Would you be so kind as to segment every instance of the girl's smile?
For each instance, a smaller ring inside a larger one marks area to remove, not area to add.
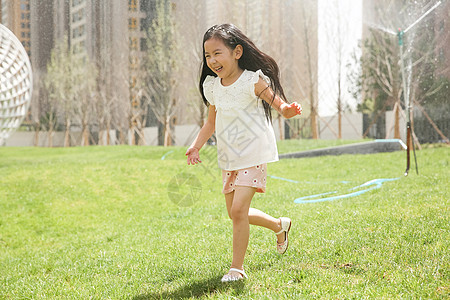
[[[223,85],[230,85],[239,78],[243,71],[238,65],[238,61],[242,54],[242,46],[238,45],[234,50],[232,50],[226,46],[222,40],[216,38],[212,38],[204,42],[205,56],[207,65],[216,75],[222,79],[221,81]]]

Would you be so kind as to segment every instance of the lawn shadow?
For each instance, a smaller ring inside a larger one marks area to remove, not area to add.
[[[145,294],[139,295],[134,297],[133,300],[160,299],[187,299],[192,297],[197,298],[208,295],[212,295],[218,292],[221,292],[233,289],[233,294],[237,295],[241,294],[245,286],[245,282],[242,280],[230,283],[221,283],[221,276],[215,276],[208,279],[192,282],[173,291],[165,291],[154,293]]]

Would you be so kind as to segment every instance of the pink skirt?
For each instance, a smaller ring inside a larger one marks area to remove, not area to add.
[[[267,173],[267,164],[262,164],[255,166],[251,167],[232,171],[228,171],[222,170],[223,185],[223,189],[222,193],[227,194],[235,190],[235,186],[243,186],[252,187],[256,188],[256,192],[261,193],[265,193]]]

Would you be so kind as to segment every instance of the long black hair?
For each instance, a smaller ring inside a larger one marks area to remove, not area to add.
[[[203,38],[203,60],[201,66],[201,71],[199,87],[205,105],[209,105],[204,94],[203,87],[203,83],[207,76],[210,75],[215,77],[217,76],[207,65],[204,45],[207,40],[214,38],[221,39],[229,49],[234,50],[237,45],[241,45],[243,49],[243,53],[238,62],[239,67],[244,70],[254,71],[254,72],[260,69],[264,74],[270,78],[270,87],[273,91],[274,95],[271,102],[273,102],[276,95],[287,102],[283,89],[280,83],[279,67],[273,58],[259,50],[249,38],[233,24],[224,24],[220,25],[215,25],[206,31]],[[271,121],[271,105],[264,101],[262,101],[265,113],[267,119]]]

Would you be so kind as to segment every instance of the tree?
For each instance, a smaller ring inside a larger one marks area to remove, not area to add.
[[[39,94],[37,98],[39,100],[38,107],[38,115],[36,119],[35,126],[36,130],[35,134],[34,145],[37,146],[39,145],[39,134],[40,130],[47,130],[47,143],[48,147],[53,147],[53,135],[57,125],[57,117],[56,113],[58,105],[55,97],[51,97],[50,95],[57,92],[56,90],[52,91],[53,87],[49,85],[48,80],[48,75],[44,73],[43,77],[43,81],[37,85],[44,87],[41,89],[39,89]]]
[[[310,29],[316,28],[317,20],[313,18],[314,14],[306,13],[309,5],[313,5],[308,1],[304,1],[301,6],[301,18],[303,23],[302,26],[302,31],[304,42],[303,44],[304,48],[304,52],[306,55],[307,89],[309,92],[308,99],[310,103],[310,117],[309,115],[311,129],[312,139],[319,139],[318,126],[318,110],[317,87],[317,72],[316,63],[314,57],[314,36],[318,32]]]
[[[331,97],[336,106],[338,121],[338,125],[337,132],[332,128],[329,129],[335,134],[337,139],[342,139],[342,118],[344,102],[343,100],[344,70],[343,71],[345,46],[347,44],[346,40],[347,34],[342,34],[348,32],[347,24],[343,24],[343,18],[341,18],[341,13],[339,1],[333,1],[327,8],[328,10],[326,16],[331,20],[336,21],[332,23],[330,21],[325,25],[327,34],[327,42],[331,47],[332,53],[328,56],[328,60],[326,64],[327,71],[326,73],[329,77],[325,81],[328,85],[325,95],[319,95],[319,97]],[[330,66],[335,66],[335,71],[332,67],[330,71]],[[323,77],[319,84],[323,84]]]
[[[155,16],[151,25],[148,31],[147,48],[143,73],[143,80],[142,93],[148,103],[155,114],[162,127],[164,134],[164,146],[168,146],[172,143],[173,135],[173,123],[176,111],[175,108],[176,101],[174,95],[176,83],[175,77],[177,73],[176,56],[177,58],[175,28],[171,1],[167,0],[157,0],[156,5]]]
[[[115,91],[117,91],[111,87],[111,85],[106,82],[106,78],[104,77],[98,78],[97,85],[97,90],[95,94],[97,97],[96,106],[95,108],[99,133],[99,145],[111,145],[111,139],[110,132],[113,127],[114,113],[116,109],[116,105],[117,99]],[[101,76],[99,73],[99,77]]]
[[[267,14],[263,18],[263,23],[268,25],[259,35],[263,46],[262,48],[276,60],[279,65],[282,83],[288,100],[306,102],[303,106],[303,116],[283,121],[285,138],[304,136],[318,138],[318,109],[318,95],[317,48],[318,44],[317,29],[318,22],[317,13],[318,8],[316,0],[294,1],[282,1],[271,1],[267,3]],[[283,118],[278,117],[279,122]]]
[[[73,82],[77,84],[73,89],[74,91],[74,97],[72,100],[75,105],[75,112],[77,121],[81,124],[82,137],[81,140],[81,145],[86,146],[90,144],[90,133],[89,126],[92,125],[96,104],[95,88],[97,76],[97,71],[94,64],[91,63],[85,51],[80,51],[75,53],[73,59]]]
[[[198,88],[199,78],[198,72],[202,59],[202,41],[203,35],[206,30],[206,25],[204,25],[203,5],[203,1],[194,0],[196,1],[182,1],[178,2],[176,17],[179,21],[176,28],[178,32],[182,32],[186,29],[181,27],[185,24],[191,24],[190,34],[183,35],[179,35],[182,46],[186,51],[179,52],[183,62],[179,67],[179,73],[187,84],[181,87],[185,89],[180,93],[179,98],[183,103],[189,103],[187,109],[193,112],[196,124],[201,128],[207,116],[207,110],[200,95]]]
[[[398,48],[395,37],[372,30],[370,38],[365,40],[363,46],[363,54],[361,58],[362,75],[360,84],[363,94],[367,97],[364,99],[376,99],[375,107],[377,112],[382,111],[383,113],[387,109],[394,109],[395,115],[395,123],[394,138],[400,138],[399,123],[399,118],[400,112],[399,108],[402,91],[400,70],[398,62]]]
[[[334,103],[335,106],[332,112],[337,113],[338,123],[337,132],[327,124],[326,124],[339,140],[342,138],[342,120],[345,110],[349,108],[347,91],[348,87],[348,74],[355,68],[356,62],[353,66],[349,58],[350,54],[358,55],[352,48],[357,45],[352,44],[351,36],[355,29],[351,28],[348,20],[345,14],[353,14],[356,8],[354,3],[350,3],[350,1],[341,1],[333,0],[330,4],[323,8],[322,14],[322,18],[329,20],[323,24],[320,35],[325,35],[326,41],[321,46],[319,51],[330,52],[327,56],[328,59],[324,61],[324,57],[321,56],[321,60],[319,64],[320,73],[319,78],[319,83],[322,87],[319,90],[319,97],[323,103],[328,97],[329,103]]]
[[[83,135],[82,144],[88,145],[88,123],[92,108],[91,101],[93,89],[95,82],[95,72],[92,65],[89,61],[87,54],[84,49],[77,49],[76,54],[68,45],[67,37],[55,44],[55,48],[52,50],[50,62],[47,67],[47,74],[45,78],[45,85],[51,107],[57,106],[57,109],[48,112],[49,130],[53,130],[55,122],[55,115],[61,114],[63,116],[65,129],[64,146],[70,146],[70,129],[74,121],[78,120],[81,124]],[[51,146],[51,141],[48,145]]]
[[[56,122],[57,111],[62,110],[66,127],[66,133],[64,141],[65,146],[69,146],[69,139],[68,135],[74,108],[71,101],[72,97],[72,88],[70,74],[72,61],[71,60],[71,52],[68,46],[68,41],[66,36],[65,38],[57,43],[52,51],[50,61],[47,67],[47,73],[44,79],[46,91],[48,95],[48,102],[50,110],[47,112],[44,120],[48,122],[49,147],[52,147],[52,137]]]

